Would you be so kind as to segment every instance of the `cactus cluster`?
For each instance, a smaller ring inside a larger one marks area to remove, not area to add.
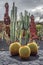
[[[15,42],[11,44],[10,43],[9,50],[10,51],[11,55],[18,55],[19,53],[20,58],[26,59],[30,57],[30,55],[36,55],[38,52],[38,47],[37,43],[33,41],[34,42],[29,43],[26,45],[22,45],[18,42]]]

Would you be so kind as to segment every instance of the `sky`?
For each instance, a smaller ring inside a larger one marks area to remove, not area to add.
[[[5,7],[4,6],[7,1],[9,4],[9,16],[11,14],[11,10],[12,8],[13,2],[15,2],[15,6],[17,6],[17,11],[18,9],[17,13],[18,17],[19,17],[20,12],[24,12],[24,10],[27,10],[29,13],[34,15],[35,17],[35,21],[39,21],[40,19],[40,22],[43,21],[43,0],[0,0],[0,20],[3,20],[5,11]]]

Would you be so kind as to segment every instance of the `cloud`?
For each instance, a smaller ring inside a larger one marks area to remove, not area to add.
[[[41,6],[38,6],[33,9],[32,8],[32,12],[43,12],[43,5],[39,5]]]
[[[41,6],[38,6],[32,9],[30,9],[30,13],[34,15],[35,19],[36,22],[40,22],[38,21],[43,22],[43,5],[39,5]]]
[[[21,0],[21,5],[22,3],[23,7],[28,8],[32,8],[36,7],[40,5],[43,5],[43,0]]]
[[[4,18],[5,8],[4,6],[7,1],[9,3],[9,16],[11,13],[12,6],[14,1],[16,6],[16,5],[18,10],[17,12],[18,12],[18,16],[19,16],[19,14],[21,11],[24,12],[24,10],[26,10],[35,16],[35,21],[38,21],[40,17],[42,19],[43,18],[43,0],[0,0],[0,14],[1,16],[0,16],[0,20],[2,20]],[[19,17],[18,18],[19,18]]]
[[[35,22],[39,22],[40,21],[40,17],[36,17],[35,20]]]
[[[39,22],[43,22],[43,18],[42,20],[41,18]]]

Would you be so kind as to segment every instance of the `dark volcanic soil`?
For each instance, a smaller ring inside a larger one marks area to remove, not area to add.
[[[9,49],[9,45],[7,44],[5,39],[3,40],[0,39],[0,50],[8,50]],[[38,49],[42,50],[43,48],[43,41],[41,40],[36,40],[37,44],[41,47]]]

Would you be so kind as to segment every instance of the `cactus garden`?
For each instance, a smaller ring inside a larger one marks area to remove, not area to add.
[[[1,0],[0,1],[0,65],[43,65],[43,1],[41,0],[42,1],[37,0],[36,2],[36,0],[32,1],[34,0],[3,0],[5,1]]]

